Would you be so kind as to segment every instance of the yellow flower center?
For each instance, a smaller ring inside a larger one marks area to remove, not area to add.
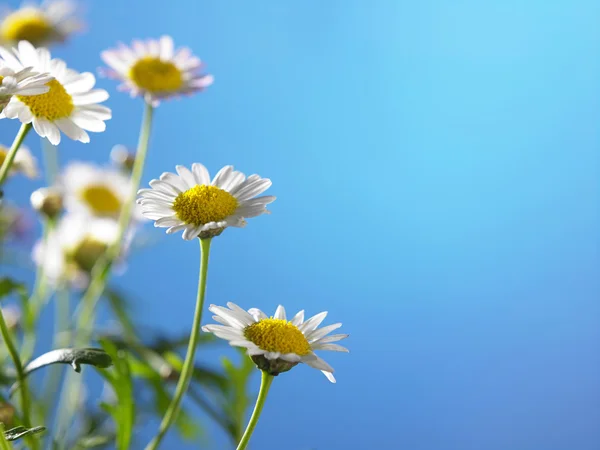
[[[192,188],[179,194],[176,198],[173,204],[173,209],[176,213],[179,219],[188,224],[200,225],[212,222],[218,222],[223,220],[235,212],[238,206],[238,202],[236,198],[226,191],[215,186],[197,185]]]
[[[85,187],[80,194],[82,199],[93,212],[96,216],[116,216],[120,212],[121,206],[121,202],[114,192],[104,185],[93,185],[93,184]]]
[[[20,101],[29,107],[32,114],[36,117],[40,117],[52,121],[70,116],[74,108],[71,95],[67,93],[65,89],[61,83],[54,79],[45,84],[50,88],[47,93],[33,96],[17,96]]]
[[[282,319],[269,318],[264,319],[245,328],[244,332],[244,336],[263,350],[271,352],[292,353],[302,356],[309,354],[311,351],[310,345],[301,331],[294,325],[290,322]]]
[[[156,57],[145,57],[138,60],[131,68],[129,72],[129,76],[134,83],[141,88],[153,93],[170,93],[179,90],[183,84],[183,78],[181,70],[172,63],[163,61]]]
[[[21,10],[13,13],[6,17],[0,27],[0,34],[4,40],[16,42],[22,40],[28,41],[34,45],[39,45],[48,39],[54,31],[53,27],[42,14],[34,10]]]
[[[108,247],[107,245],[90,237],[85,237],[68,256],[72,262],[81,270],[87,272],[91,272],[96,263],[105,253]]]
[[[6,158],[7,154],[7,150],[4,146],[0,146],[0,166],[2,166]]]

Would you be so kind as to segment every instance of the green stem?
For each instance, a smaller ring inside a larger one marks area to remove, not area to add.
[[[81,307],[76,328],[81,334],[76,342],[85,346],[90,337],[93,321],[95,317],[94,312],[95,307],[104,290],[110,270],[115,259],[119,256],[131,218],[145,163],[148,148],[154,108],[147,102],[139,139],[137,151],[131,178],[131,191],[128,199],[124,204],[118,222],[118,236],[116,241],[107,251],[105,256],[98,261],[92,272],[92,279],[81,301]]]
[[[57,289],[55,299],[55,321],[54,338],[52,348],[55,349],[68,347],[70,339],[68,331],[70,319],[70,305],[69,290],[65,284],[61,283],[60,287]],[[61,379],[61,375],[64,371],[62,367],[49,367],[47,374],[47,378],[45,379],[44,396],[42,403],[44,410],[44,421],[51,413],[56,400],[56,396],[59,391]]]
[[[24,370],[16,347],[13,342],[11,335],[4,318],[1,308],[0,309],[0,331],[4,341],[13,361],[17,374],[17,378],[20,388],[21,404],[23,424],[26,428],[31,428],[30,411],[30,404],[29,393],[25,378]],[[29,439],[31,447],[34,449],[38,448],[37,439],[33,438]]]
[[[266,400],[269,389],[274,378],[275,377],[262,370],[261,384],[259,393],[252,415],[242,438],[236,450],[245,450],[256,426]]]
[[[196,305],[192,327],[186,356],[175,392],[172,400],[164,416],[159,428],[159,432],[151,442],[146,446],[146,450],[153,450],[157,449],[169,428],[176,418],[183,397],[187,389],[193,373],[195,354],[198,343],[206,286],[211,238],[200,239],[201,258]]]
[[[45,137],[42,141],[42,149],[44,160],[46,179],[48,186],[52,186],[55,182],[58,175],[59,167],[57,151],[57,147],[51,144]]]
[[[24,139],[29,131],[33,126],[30,124],[22,124],[13,142],[13,143],[0,168],[0,186],[3,185],[7,177],[17,153]]]
[[[36,343],[36,332],[35,327],[39,317],[42,308],[48,298],[48,284],[44,269],[44,264],[39,264],[36,270],[36,274],[33,291],[27,303],[28,312],[28,316],[24,322],[24,333],[21,353],[23,361],[27,361],[32,358]],[[56,223],[54,219],[47,219],[43,224],[43,233],[42,242],[45,254],[49,235],[52,231]]]
[[[110,270],[114,261],[120,253],[133,210],[144,167],[148,149],[154,109],[151,104],[146,102],[144,116],[140,132],[137,150],[131,177],[131,189],[129,197],[124,204],[119,217],[118,226],[118,237],[114,244],[110,246],[105,255],[97,262],[92,270],[90,284],[81,299],[74,329],[75,335],[75,347],[86,346],[91,338],[95,317],[95,308],[104,291]],[[63,389],[59,403],[57,418],[57,432],[59,439],[66,440],[67,427],[74,412],[74,399],[78,398],[81,385],[81,376],[75,377],[70,371],[63,383]]]

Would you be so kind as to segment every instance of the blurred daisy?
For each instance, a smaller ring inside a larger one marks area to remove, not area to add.
[[[17,72],[6,66],[0,66],[0,114],[8,103],[13,95],[29,96],[30,95],[39,95],[49,92],[49,87],[45,84],[53,79],[48,73],[38,74],[30,68],[26,68]]]
[[[116,221],[104,218],[94,218],[87,216],[70,214],[61,219],[56,229],[50,232],[46,242],[40,240],[33,248],[33,260],[38,266],[42,266],[47,277],[53,282],[65,281],[80,286],[85,286],[89,280],[89,275],[95,264],[105,253],[108,248],[116,242],[119,237],[119,228]],[[128,246],[125,244],[122,256],[127,250]]]
[[[117,219],[123,206],[128,200],[132,187],[131,180],[127,175],[115,168],[107,168],[88,163],[78,162],[71,162],[65,169],[59,180],[59,184],[64,195],[64,202],[67,212],[82,213],[98,217]],[[140,206],[135,205],[134,212],[134,219],[139,220],[143,219]]]
[[[5,9],[0,20],[0,42],[7,44],[13,44],[23,40],[28,41],[36,46],[47,45],[57,42],[63,42],[71,34],[83,26],[75,16],[76,6],[74,2],[66,0],[48,0],[43,2],[38,6],[31,2],[24,2],[20,8],[13,11]]]
[[[278,306],[274,317],[269,317],[259,309],[253,308],[247,312],[236,304],[228,302],[228,308],[211,305],[208,309],[216,315],[212,318],[223,325],[205,325],[202,329],[230,342],[231,346],[245,347],[248,354],[260,369],[274,375],[287,371],[299,363],[304,363],[323,372],[330,381],[335,384],[334,369],[323,360],[314,354],[314,350],[326,350],[348,352],[346,348],[333,343],[349,337],[347,334],[326,335],[343,325],[338,323],[317,329],[328,313],[322,312],[304,321],[304,311],[299,312],[288,322],[284,306]]]
[[[137,96],[143,96],[146,101],[156,106],[160,100],[183,95],[188,95],[202,90],[212,84],[214,76],[199,73],[203,66],[202,62],[192,54],[188,48],[183,47],[175,51],[173,41],[170,36],[163,36],[158,40],[134,41],[131,48],[120,43],[118,48],[104,51],[101,56],[110,69],[103,71],[107,76],[121,80],[120,90],[130,91],[132,97]]]
[[[27,147],[21,145],[18,152],[16,154],[11,167],[10,166],[9,174],[21,173],[30,178],[36,178],[39,173],[36,158],[31,153]],[[9,151],[9,148],[2,145],[0,145],[0,166],[2,165]]]
[[[242,227],[246,225],[244,218],[254,217],[267,213],[266,205],[274,201],[276,197],[272,196],[254,197],[263,192],[271,186],[271,180],[253,174],[247,178],[242,172],[234,171],[233,166],[227,166],[220,170],[211,182],[207,169],[202,164],[194,163],[191,170],[183,166],[176,166],[178,175],[171,173],[163,173],[159,179],[150,181],[151,189],[141,189],[138,193],[140,197],[137,202],[142,205],[142,214],[155,222],[155,227],[166,227],[168,234],[183,230],[183,239],[190,240],[198,237],[202,238],[216,236],[229,226]]]
[[[28,96],[14,95],[4,110],[4,115],[8,118],[17,118],[23,123],[32,123],[37,134],[48,139],[54,145],[58,145],[61,139],[60,130],[71,139],[86,143],[90,140],[86,131],[101,132],[105,130],[105,120],[111,119],[111,110],[104,106],[97,104],[106,100],[109,96],[105,90],[94,89],[95,77],[90,72],[79,73],[67,67],[65,62],[59,59],[52,59],[48,50],[44,48],[35,49],[29,42],[21,41],[12,52],[0,47],[0,56],[5,64],[13,70],[18,71],[30,66],[37,72],[47,71],[55,78],[46,84],[50,89],[46,94]]]

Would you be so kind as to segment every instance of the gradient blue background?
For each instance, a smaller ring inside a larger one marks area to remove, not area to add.
[[[600,83],[600,2],[580,0],[424,1],[365,0],[250,2],[179,1],[88,2],[89,31],[54,53],[79,70],[94,70],[102,64],[98,53],[120,41],[171,34],[177,45],[190,45],[216,79],[214,86],[194,98],[164,103],[157,112],[144,183],[179,164],[203,163],[213,172],[226,164],[273,179],[273,215],[253,219],[245,230],[228,230],[214,242],[207,293],[210,304],[231,301],[272,311],[280,302],[290,310],[331,311],[327,323],[342,321],[352,354],[323,354],[336,369],[338,385],[331,385],[320,373],[302,365],[277,379],[252,442],[253,449],[562,450],[597,450],[600,446],[600,217],[599,213]],[[130,270],[116,281],[140,298],[135,310],[138,321],[179,334],[189,329],[195,294],[198,259],[198,245],[154,231],[158,244],[131,257]],[[97,84],[109,90],[114,114],[105,133],[93,136],[90,146],[64,140],[59,152],[62,162],[75,158],[105,163],[112,144],[135,145],[143,104],[115,91],[115,83],[101,78]],[[17,179],[9,185],[9,195],[25,205],[34,183]],[[0,125],[2,141],[9,144],[19,124],[4,120]],[[229,448],[223,436],[215,430],[206,448]],[[155,422],[142,430],[135,440],[141,449],[156,427]],[[171,432],[164,448],[180,448],[180,440]],[[39,156],[39,140],[31,135],[27,141]]]

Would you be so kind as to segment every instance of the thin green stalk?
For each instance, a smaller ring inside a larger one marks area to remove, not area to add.
[[[161,422],[158,433],[146,447],[146,450],[153,450],[157,449],[169,428],[176,419],[182,399],[188,387],[193,373],[195,354],[199,339],[199,334],[204,302],[211,240],[211,238],[200,239],[201,259],[200,265],[196,307],[186,356],[175,391],[174,396]]]
[[[260,389],[254,409],[249,422],[240,442],[236,450],[244,450],[247,446],[256,426],[261,413],[274,377],[273,375],[269,375],[266,371],[262,371],[261,384]]]
[[[148,149],[154,109],[151,104],[146,102],[144,116],[140,132],[137,150],[131,177],[131,190],[128,199],[124,204],[119,217],[118,237],[114,244],[109,248],[104,256],[96,263],[91,275],[90,284],[81,299],[74,329],[75,335],[75,346],[86,346],[91,338],[95,317],[95,308],[104,291],[110,270],[114,261],[120,253],[133,210],[144,167]],[[73,399],[78,398],[80,389],[82,383],[80,374],[76,378],[73,373],[69,372],[63,383],[62,393],[59,402],[56,427],[59,440],[64,442],[71,417],[74,412],[75,404]]]
[[[58,177],[59,166],[57,152],[57,148],[53,145],[45,138],[42,141],[42,149],[44,160],[44,164],[47,184],[50,186],[54,185],[57,175]]]
[[[21,353],[23,361],[27,361],[31,359],[33,355],[36,343],[36,339],[37,335],[35,327],[42,308],[48,297],[48,283],[45,275],[44,264],[39,264],[36,270],[36,274],[33,291],[27,302],[27,306],[29,310],[29,317],[25,318],[23,342],[21,349]],[[53,229],[56,223],[54,219],[47,219],[43,224],[43,231],[42,244],[45,248],[47,244],[49,234]]]
[[[118,222],[118,237],[114,244],[107,250],[105,257],[99,260],[92,272],[92,279],[81,301],[81,310],[78,316],[77,329],[81,334],[77,340],[78,344],[85,345],[89,339],[95,316],[94,311],[96,305],[103,292],[113,263],[120,253],[131,218],[145,163],[148,148],[154,108],[147,102],[139,140],[137,151],[131,177],[131,191],[128,199],[124,204]]]
[[[24,139],[29,131],[33,126],[30,124],[22,124],[13,142],[13,143],[0,168],[0,186],[3,185],[7,177],[17,153]]]
[[[11,335],[4,318],[1,308],[0,309],[0,331],[6,346],[10,354],[17,373],[17,378],[20,388],[21,404],[23,424],[26,428],[31,428],[29,391],[27,386],[23,367],[16,347],[13,342]],[[37,440],[32,437],[29,441],[33,449],[37,449],[38,445]]]
[[[70,319],[70,305],[69,290],[65,284],[61,283],[60,287],[57,289],[55,299],[55,319],[53,349],[68,347],[70,339],[68,331]],[[49,367],[44,387],[44,396],[41,403],[44,409],[44,420],[51,414],[53,405],[55,404],[56,397],[60,387],[61,375],[64,371],[64,367]]]

